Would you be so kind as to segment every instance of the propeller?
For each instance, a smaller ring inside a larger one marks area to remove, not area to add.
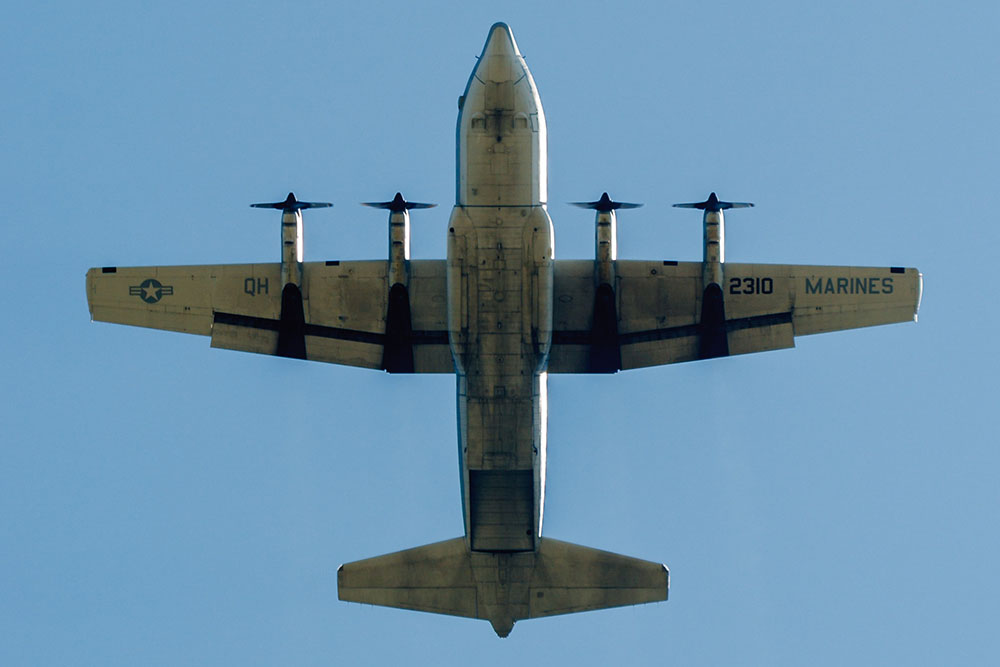
[[[716,212],[736,208],[746,208],[753,207],[754,203],[744,202],[732,202],[720,201],[715,192],[712,192],[707,200],[703,202],[693,203],[684,203],[674,204],[673,207],[684,208],[690,208]]]
[[[333,203],[323,202],[306,202],[298,201],[293,193],[289,192],[288,196],[283,202],[267,203],[257,203],[251,204],[251,207],[262,208],[279,209],[283,211],[293,211],[312,208],[317,208],[332,207]]]
[[[399,191],[391,201],[383,202],[363,202],[362,205],[374,208],[385,209],[395,213],[401,212],[412,209],[426,209],[435,207],[437,205],[432,203],[409,202],[404,199]]]
[[[599,200],[591,202],[570,202],[571,205],[583,208],[596,210],[600,212],[609,212],[618,209],[634,209],[644,205],[640,203],[634,203],[618,202],[611,200],[607,192],[604,192]]]

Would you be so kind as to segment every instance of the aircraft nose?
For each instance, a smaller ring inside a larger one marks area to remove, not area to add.
[[[496,23],[491,28],[475,73],[476,77],[485,82],[488,81],[498,83],[517,80],[522,75],[521,68],[518,64],[521,55],[518,49],[510,28],[504,23]]]
[[[506,23],[498,22],[491,27],[483,52],[483,57],[494,56],[513,56],[520,55],[511,30]]]

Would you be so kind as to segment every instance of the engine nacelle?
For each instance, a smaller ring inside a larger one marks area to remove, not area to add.
[[[705,359],[729,355],[728,338],[723,290],[725,241],[723,209],[752,207],[753,203],[743,202],[727,202],[719,200],[716,193],[712,192],[706,201],[697,203],[675,204],[674,207],[699,209],[704,211],[703,220],[703,288],[701,304],[701,317],[699,323],[699,357]]]
[[[573,202],[575,206],[596,210],[595,233],[595,293],[590,350],[590,373],[614,373],[621,369],[621,360],[618,330],[615,263],[617,259],[617,224],[615,210],[636,208],[642,205],[612,201],[605,191],[599,200],[592,202]]]
[[[302,209],[332,207],[330,202],[300,202],[291,191],[283,202],[263,203],[252,204],[251,207],[277,209],[282,211],[281,232],[281,305],[276,354],[283,357],[306,359],[305,337],[305,321],[302,294],[303,228]]]
[[[436,204],[407,202],[398,191],[392,201],[383,202],[367,202],[362,205],[389,210],[389,240],[387,282],[388,288],[385,339],[382,364],[384,370],[397,373],[414,373],[412,338],[412,324],[408,287],[409,283],[410,229],[409,210],[431,208]]]

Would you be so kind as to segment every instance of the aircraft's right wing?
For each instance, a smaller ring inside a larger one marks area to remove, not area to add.
[[[793,347],[795,336],[916,320],[923,280],[916,268],[896,268],[738,264],[726,263],[722,292],[725,319],[709,331],[703,320],[702,262],[616,261],[615,311],[617,318],[616,344],[622,370],[688,361],[720,354],[704,355],[705,335],[721,336],[725,353],[731,355]],[[594,262],[585,260],[556,261],[552,347],[548,371],[555,373],[593,373],[595,345],[601,343],[600,333],[595,331]]]
[[[304,263],[300,307],[293,309],[302,321],[290,322],[282,318],[283,298],[280,263],[147,267],[108,267],[91,269],[87,275],[88,304],[94,320],[211,336],[212,347],[267,354],[282,355],[351,366],[392,370],[386,363],[386,347],[401,343],[413,356],[404,372],[449,373],[454,371],[447,335],[445,264],[443,260],[418,260],[411,262],[408,297],[411,320],[394,337],[387,321],[391,297],[385,260],[312,262]],[[298,334],[298,344],[282,352],[282,332],[290,327]]]

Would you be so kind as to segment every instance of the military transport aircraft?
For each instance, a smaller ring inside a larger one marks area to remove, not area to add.
[[[536,86],[507,24],[494,24],[459,103],[456,202],[448,224],[446,260],[410,260],[409,209],[428,207],[402,198],[371,204],[389,210],[389,260],[302,262],[302,210],[330,204],[300,202],[291,194],[282,202],[256,205],[281,210],[281,263],[90,269],[86,290],[92,319],[210,336],[214,347],[385,370],[392,373],[452,373],[456,374],[464,536],[344,565],[338,571],[339,599],[489,620],[497,634],[506,637],[517,620],[667,599],[669,576],[666,566],[542,537],[546,473],[547,381],[549,373],[609,373],[648,366],[794,347],[794,336],[915,320],[923,281],[917,269],[725,263],[723,210],[750,205],[720,201],[714,192],[705,202],[680,205],[704,210],[704,256],[702,262],[616,259],[616,210],[637,206],[602,198],[578,204],[596,210],[596,257],[592,260],[554,260],[552,223],[548,214],[546,122]]]

